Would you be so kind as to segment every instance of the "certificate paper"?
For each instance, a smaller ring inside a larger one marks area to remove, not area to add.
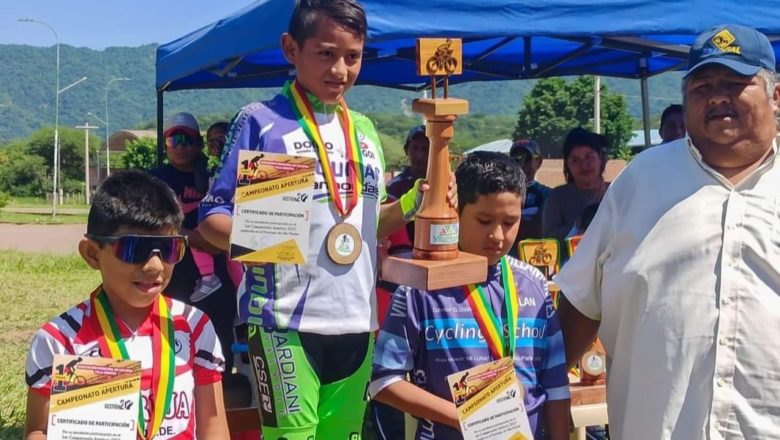
[[[557,239],[527,239],[519,241],[519,251],[521,260],[531,265],[536,267],[544,274],[547,279],[551,279],[553,275],[557,274],[560,269],[560,248]]]
[[[135,440],[139,413],[141,366],[140,361],[127,361],[96,357],[82,357],[67,355],[55,355],[53,364],[47,438],[69,440]]]
[[[523,394],[514,369],[512,358],[506,357],[499,360],[480,365],[451,375],[447,378],[458,413],[461,430],[464,440],[533,440],[523,400]]]
[[[305,264],[309,237],[311,204],[314,181],[315,158],[242,150],[239,154],[239,158],[233,218],[230,255],[232,259],[244,262],[261,263],[282,263]]]

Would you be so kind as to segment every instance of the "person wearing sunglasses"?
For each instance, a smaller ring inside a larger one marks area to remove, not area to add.
[[[28,387],[25,438],[46,438],[54,354],[81,356],[82,362],[90,356],[141,361],[141,403],[148,408],[136,425],[142,438],[159,438],[146,433],[165,432],[170,438],[229,439],[220,380],[224,365],[220,344],[209,317],[199,310],[162,294],[170,282],[174,266],[184,255],[188,240],[179,231],[183,216],[174,194],[163,181],[138,171],[119,171],[108,177],[95,194],[88,217],[87,232],[78,245],[79,253],[88,265],[99,272],[102,282],[86,299],[44,325],[33,338],[26,362],[26,380]],[[150,405],[162,393],[168,396],[161,408]],[[160,369],[164,364],[177,365],[175,369]],[[185,408],[169,402],[187,402]],[[176,412],[177,417],[163,417]]]
[[[207,160],[203,152],[203,143],[197,121],[190,113],[177,113],[166,121],[164,133],[168,163],[151,171],[152,174],[166,182],[175,192],[185,215],[183,232],[190,239],[192,256],[198,272],[193,289],[191,285],[191,271],[188,263],[184,265],[174,274],[173,289],[176,294],[181,290],[189,290],[189,300],[194,303],[202,300],[220,289],[222,282],[215,272],[214,254],[220,252],[202,239],[197,229],[197,206],[208,190],[208,173],[205,167]]]
[[[513,142],[508,155],[519,164],[525,175],[527,181],[526,196],[522,211],[522,227],[517,237],[517,241],[532,238],[543,238],[542,225],[542,213],[551,189],[534,179],[543,161],[540,145],[535,140],[521,139]],[[509,254],[518,258],[517,242],[510,250]]]

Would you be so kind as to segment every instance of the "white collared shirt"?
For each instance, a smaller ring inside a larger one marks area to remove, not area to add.
[[[687,137],[646,151],[633,160],[609,189],[598,212],[574,255],[555,279],[567,298],[583,314],[602,323],[598,333],[608,352],[608,394],[610,429],[616,439],[780,439],[780,171],[775,144],[772,156],[735,186],[703,162]]]

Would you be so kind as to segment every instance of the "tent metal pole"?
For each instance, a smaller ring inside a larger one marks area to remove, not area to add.
[[[480,61],[484,59],[503,47],[515,40],[515,37],[506,37],[499,42],[490,47],[474,58],[468,61],[467,65],[471,65]]]
[[[642,107],[643,125],[645,144],[645,148],[649,148],[651,146],[650,125],[648,82],[648,76],[644,76],[640,79],[641,91]]]
[[[524,57],[523,72],[523,76],[526,76],[527,73],[531,71],[532,65],[532,42],[531,37],[525,36],[527,37],[523,37],[524,45],[524,52],[523,50]]]
[[[578,48],[559,58],[537,68],[531,73],[535,76],[540,77],[551,71],[561,65],[586,53],[599,43],[600,38],[594,38],[594,39],[583,44]]]
[[[163,117],[163,109],[164,105],[163,91],[158,89],[157,94],[157,122],[156,126],[157,130],[157,167],[162,166],[164,152],[164,148],[163,125],[164,124]]]

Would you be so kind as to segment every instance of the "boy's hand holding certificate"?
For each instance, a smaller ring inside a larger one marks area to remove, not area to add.
[[[305,253],[308,248],[310,217],[314,180],[315,158],[242,150],[239,154],[238,172],[231,237],[230,255],[232,259],[250,263],[283,263],[300,264],[305,263]]]
[[[523,392],[516,375],[511,357],[505,357],[498,360],[480,365],[451,375],[447,378],[458,413],[462,435],[465,440],[529,440],[533,439],[523,400]]]
[[[136,440],[139,409],[141,366],[140,361],[128,361],[94,357],[80,357],[69,355],[58,355],[54,357],[47,438],[66,440],[96,439],[113,440]]]

